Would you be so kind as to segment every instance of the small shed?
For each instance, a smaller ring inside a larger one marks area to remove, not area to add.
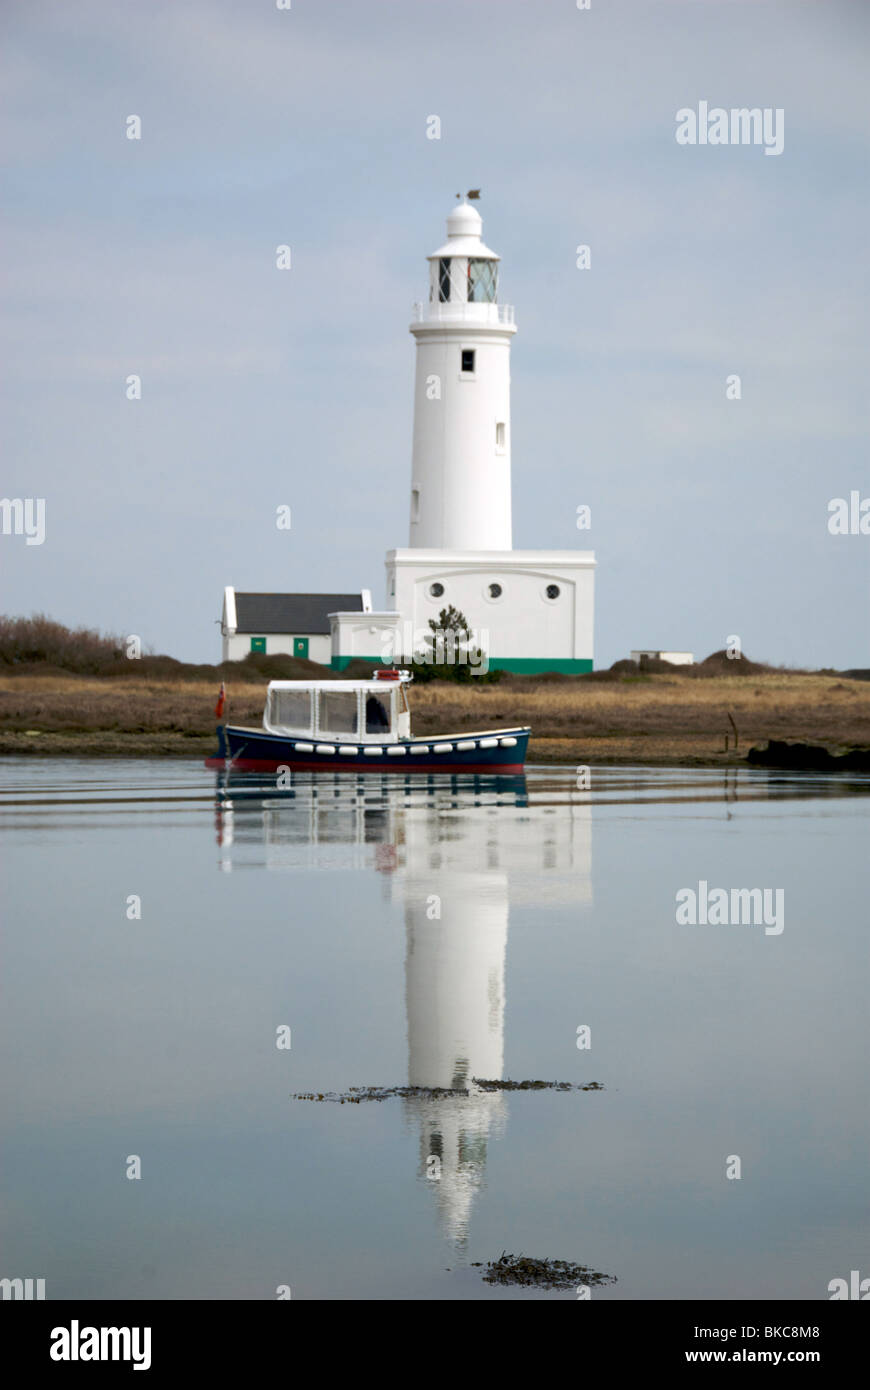
[[[639,665],[650,659],[665,661],[675,665],[689,665],[694,664],[694,653],[683,651],[668,651],[656,649],[631,650],[630,659]]]

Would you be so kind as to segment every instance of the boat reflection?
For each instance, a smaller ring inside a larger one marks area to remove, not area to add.
[[[376,870],[384,875],[385,891],[403,910],[406,930],[405,971],[409,1086],[422,1090],[402,1100],[406,1118],[419,1134],[419,1178],[432,1190],[445,1236],[460,1249],[466,1242],[474,1197],[484,1179],[488,1141],[503,1132],[507,1117],[507,1094],[478,1090],[472,1079],[504,1080],[507,941],[511,906],[541,906],[544,879],[544,901],[591,904],[591,826],[589,804],[535,802],[523,776],[442,775],[423,778],[294,776],[290,786],[276,790],[275,781],[222,772],[217,781],[216,820],[221,869],[254,864],[245,852],[262,845],[267,868],[334,867]],[[468,1094],[432,1095],[427,1092],[444,1089]]]

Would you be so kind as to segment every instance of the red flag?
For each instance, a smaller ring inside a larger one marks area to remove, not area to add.
[[[215,707],[215,715],[219,718],[222,716],[226,700],[225,691],[225,683],[221,682],[219,694],[216,706]]]

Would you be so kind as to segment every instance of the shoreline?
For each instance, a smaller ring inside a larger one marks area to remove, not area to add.
[[[637,741],[601,738],[584,740],[531,738],[526,766],[575,769],[579,766],[600,767],[669,767],[723,769],[767,767],[771,770],[870,771],[870,748],[846,744],[832,747],[796,742],[787,761],[772,756],[769,761],[756,745],[744,751],[712,752],[697,746],[695,739],[654,739],[655,750],[638,748]],[[0,760],[15,758],[52,758],[103,761],[123,759],[132,762],[161,758],[175,763],[194,762],[199,765],[216,754],[217,736],[178,734],[128,734],[111,731],[76,734],[35,731],[0,734]],[[801,756],[804,748],[810,749],[809,755]]]
[[[180,735],[174,738],[163,735],[152,738],[137,736],[119,736],[109,733],[104,736],[73,736],[44,732],[28,735],[0,735],[0,760],[16,757],[68,758],[100,760],[126,759],[132,762],[152,758],[163,758],[178,762],[193,760],[200,762],[215,754],[218,739]],[[743,753],[719,754],[687,753],[674,746],[672,751],[662,750],[652,754],[607,749],[579,742],[574,746],[570,740],[531,739],[526,765],[574,768],[579,765],[721,767],[751,766]],[[558,751],[546,746],[552,742],[560,743]]]

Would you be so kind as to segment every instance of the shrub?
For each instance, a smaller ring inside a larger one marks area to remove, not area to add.
[[[71,629],[39,613],[29,618],[15,618],[0,616],[0,667],[44,665],[85,674],[103,674],[125,660],[124,640],[114,635],[101,635],[97,630],[85,628]]]

